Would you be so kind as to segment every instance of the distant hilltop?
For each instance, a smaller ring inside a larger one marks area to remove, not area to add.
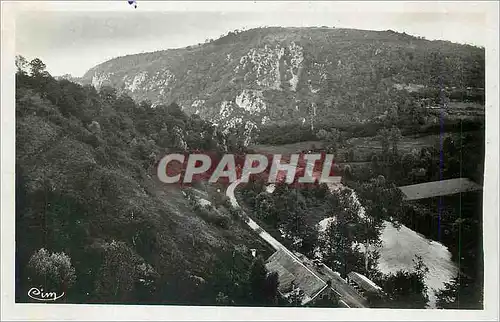
[[[66,79],[67,80],[76,83],[82,83],[82,78],[80,77],[74,77],[70,74],[63,74],[65,75],[58,76],[54,76],[55,79],[60,80]]]
[[[312,28],[292,28],[270,27],[230,32],[220,38],[184,48],[130,55],[109,60],[90,69],[79,81],[99,87],[109,85],[126,92],[137,100],[149,100],[154,104],[177,102],[187,114],[196,114],[225,128],[242,127],[249,133],[262,126],[295,124],[313,128],[321,122],[363,123],[389,113],[391,108],[405,108],[405,101],[411,93],[445,87],[461,89],[472,88],[484,88],[485,53],[483,48],[442,41],[430,41],[426,39],[392,31],[373,31],[324,27]]]

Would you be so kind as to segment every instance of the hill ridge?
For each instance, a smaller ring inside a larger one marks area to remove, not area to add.
[[[330,122],[362,124],[374,118],[386,115],[395,107],[401,113],[411,108],[417,101],[407,88],[416,88],[418,92],[448,87],[463,90],[468,87],[484,88],[484,48],[437,40],[432,40],[392,31],[371,31],[341,28],[295,28],[269,27],[230,32],[217,39],[203,44],[118,57],[91,68],[82,78],[82,82],[98,88],[109,84],[127,93],[137,100],[151,100],[154,104],[177,102],[188,115],[195,114],[225,128],[239,128],[249,136],[262,126],[295,124],[313,128],[322,122]],[[431,93],[432,98],[438,99],[437,93]]]

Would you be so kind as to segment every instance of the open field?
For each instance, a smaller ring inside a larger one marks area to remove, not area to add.
[[[372,153],[381,153],[381,146],[376,137],[359,137],[347,140],[347,148],[339,149],[338,154],[342,156],[350,149],[354,149],[354,162],[361,162],[368,161],[369,157]],[[288,154],[297,153],[301,151],[316,148],[322,148],[325,144],[320,141],[305,141],[291,144],[277,145],[254,145],[249,148],[257,152],[279,154]],[[426,135],[428,136],[416,137],[403,137],[398,146],[400,151],[404,153],[413,151],[411,149],[419,149],[426,146],[430,146],[439,142],[439,135]]]
[[[338,149],[337,155],[341,157],[336,159],[338,163],[362,163],[370,161],[370,156],[374,153],[381,153],[381,142],[374,136],[369,137],[355,137],[347,140],[346,147]],[[320,141],[304,141],[289,144],[277,145],[256,144],[248,147],[256,152],[274,154],[287,154],[298,153],[305,150],[318,149],[323,148],[324,143]],[[414,150],[418,151],[424,147],[438,146],[440,141],[440,134],[416,135],[407,135],[402,137],[398,144],[398,149],[400,153],[408,153]],[[460,133],[445,132],[442,138],[450,136],[459,141]],[[470,108],[468,104],[476,104],[474,103],[465,103],[455,102],[452,104],[459,105],[461,109],[466,110]],[[354,153],[354,159],[346,162],[345,156],[351,148]],[[471,134],[478,131],[473,130],[466,132]],[[473,109],[477,110],[477,106]]]
[[[452,119],[477,119],[484,118],[485,114],[485,105],[473,102],[466,102],[452,101],[447,104],[446,112],[448,117]]]
[[[288,154],[297,153],[304,150],[309,150],[314,148],[319,149],[323,147],[324,143],[320,141],[303,141],[305,142],[300,142],[288,144],[278,145],[267,145],[259,144],[248,147],[251,149],[262,153],[281,154]]]
[[[369,161],[370,155],[373,153],[382,153],[381,142],[375,137],[359,137],[350,139],[347,142],[348,149],[341,149],[341,153],[349,149],[353,149],[354,153],[354,161]],[[398,145],[398,150],[402,153],[406,153],[410,152],[414,149],[419,150],[424,147],[431,146],[439,142],[439,135],[426,135],[428,136],[416,137],[405,136],[401,139]]]
[[[339,154],[346,153],[349,149],[353,149],[354,153],[354,162],[370,161],[370,155],[373,153],[381,153],[382,150],[380,141],[375,137],[358,137],[347,140],[347,148],[340,149]],[[408,153],[415,149],[418,151],[424,147],[439,146],[440,138],[440,134],[433,134],[431,135],[418,136],[420,135],[406,136],[402,137],[398,144],[398,149],[400,153]],[[443,135],[443,139],[447,137],[451,137],[455,140],[460,140],[460,133],[455,133],[445,132]],[[461,133],[463,134],[467,133],[472,134],[478,131],[469,131]]]

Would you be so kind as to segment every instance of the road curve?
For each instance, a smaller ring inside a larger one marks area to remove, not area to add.
[[[257,223],[247,216],[248,220],[247,223],[253,230],[257,232],[259,236],[272,246],[275,250],[281,250],[285,252],[299,264],[317,278],[323,280],[314,272],[302,263],[300,259],[287,248],[263,229]],[[241,179],[238,179],[229,186],[226,191],[226,195],[230,198],[231,205],[236,208],[241,209],[234,194],[234,191],[237,185],[241,183]]]
[[[283,245],[263,229],[254,221],[249,217],[247,222],[248,226],[258,233],[261,238],[263,239],[275,249],[278,250],[287,248]],[[226,191],[226,195],[229,197],[231,204],[234,208],[241,209],[238,203],[234,194],[234,191],[237,185],[241,183],[241,179],[235,181],[230,185],[229,185]]]

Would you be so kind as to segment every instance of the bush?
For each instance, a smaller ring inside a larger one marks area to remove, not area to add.
[[[64,253],[49,253],[46,249],[42,248],[32,255],[29,261],[28,266],[31,273],[31,279],[36,283],[44,285],[46,289],[57,288],[61,288],[65,289],[72,286],[76,280],[75,268],[71,265],[71,259]]]

